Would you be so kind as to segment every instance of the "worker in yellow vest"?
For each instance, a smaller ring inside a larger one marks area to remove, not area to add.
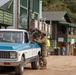
[[[46,54],[47,52],[47,57],[50,51],[50,41],[47,37],[46,42],[47,50]]]

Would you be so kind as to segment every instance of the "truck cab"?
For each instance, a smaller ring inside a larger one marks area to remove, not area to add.
[[[32,63],[31,64],[32,69],[38,69],[39,67],[39,55],[41,51],[41,49],[38,43],[35,42],[31,43],[29,39],[29,35],[28,31],[24,30],[16,29],[0,29],[0,66],[14,66],[15,68],[15,73],[18,75],[22,75],[24,71],[24,65],[28,63]]]

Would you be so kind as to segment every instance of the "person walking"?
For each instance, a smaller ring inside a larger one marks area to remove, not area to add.
[[[66,44],[65,42],[62,46],[62,55],[66,55]]]
[[[39,61],[40,65],[40,69],[46,69],[47,65],[46,54],[47,50],[46,49],[46,34],[42,32],[40,36],[41,37],[39,37],[35,39],[32,39],[36,42],[39,43],[39,44],[41,48],[40,60]]]

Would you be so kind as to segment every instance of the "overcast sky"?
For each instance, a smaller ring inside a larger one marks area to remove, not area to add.
[[[0,6],[1,6],[10,0],[0,0]]]

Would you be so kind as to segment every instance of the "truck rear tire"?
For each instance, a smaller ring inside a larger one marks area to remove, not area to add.
[[[38,69],[39,67],[39,60],[37,60],[32,62],[31,61],[31,65],[32,69]]]
[[[24,58],[22,56],[21,61],[19,65],[15,67],[15,74],[18,75],[22,75],[24,71]]]

